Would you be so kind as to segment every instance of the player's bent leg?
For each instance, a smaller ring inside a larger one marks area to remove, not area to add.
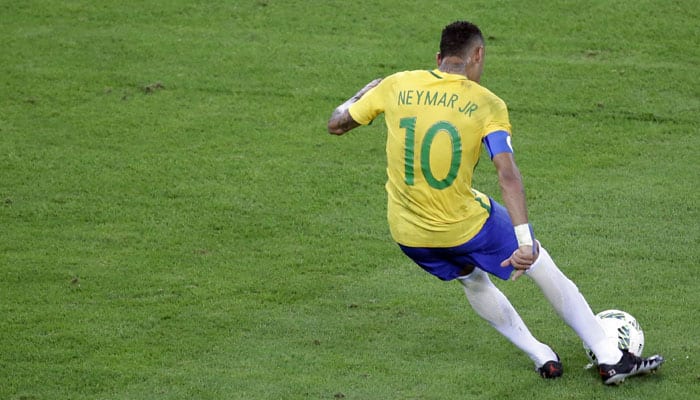
[[[574,283],[561,272],[545,249],[541,245],[539,257],[526,273],[536,284],[557,313],[577,334],[594,353],[600,363],[615,364],[623,355],[616,345],[608,340],[602,328],[597,322],[589,305]]]
[[[527,354],[534,361],[537,371],[545,378],[561,376],[561,366],[557,355],[549,346],[538,341],[531,333],[509,301],[505,296],[491,281],[485,272],[477,268],[470,274],[459,278],[469,302],[478,315],[484,319],[516,346]],[[558,363],[559,373],[555,376],[547,376],[543,375],[541,369],[549,362],[550,367],[553,363]]]
[[[459,277],[465,277],[472,273],[474,271],[475,267],[476,266],[470,265],[468,265],[461,268],[459,273]]]

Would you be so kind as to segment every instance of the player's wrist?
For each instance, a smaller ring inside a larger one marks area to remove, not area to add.
[[[530,226],[527,222],[526,224],[521,224],[514,227],[515,235],[519,246],[533,246],[534,240]]]

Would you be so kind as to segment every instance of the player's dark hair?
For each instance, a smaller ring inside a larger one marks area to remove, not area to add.
[[[465,52],[478,42],[483,43],[483,37],[479,28],[475,25],[466,21],[457,21],[448,25],[443,29],[440,44],[440,53],[443,57],[448,56],[463,56]]]

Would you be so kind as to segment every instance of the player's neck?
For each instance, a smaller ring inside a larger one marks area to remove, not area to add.
[[[461,75],[466,76],[466,61],[459,57],[446,57],[442,59],[438,69],[442,72]]]

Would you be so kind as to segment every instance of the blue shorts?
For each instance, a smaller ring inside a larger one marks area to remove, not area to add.
[[[512,266],[500,267],[501,262],[509,258],[518,247],[517,241],[509,214],[505,208],[491,198],[491,212],[486,222],[478,234],[467,242],[458,246],[447,248],[425,248],[409,247],[399,244],[404,253],[425,270],[443,281],[452,280],[460,276],[465,266],[475,266],[506,281],[514,270]]]

